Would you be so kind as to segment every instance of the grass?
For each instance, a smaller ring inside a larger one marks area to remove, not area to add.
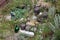
[[[46,33],[52,30],[49,28],[49,23],[52,23],[54,25],[58,26],[58,23],[57,22],[58,22],[57,19],[58,17],[55,16],[52,16],[50,15],[47,21],[47,22],[45,22],[45,23],[41,24],[40,23],[37,25],[37,28],[38,29],[37,32],[35,32],[35,36],[31,38],[28,38],[28,40],[39,40],[40,39],[40,36],[39,35],[41,35],[41,33],[39,33],[39,30],[42,29],[42,27],[44,27],[44,30],[43,30],[44,33]],[[20,6],[25,3],[25,4],[29,4],[32,7],[33,4],[31,3],[31,1],[28,0],[12,0],[12,3],[7,4],[6,7],[2,9],[2,15],[6,15],[6,14],[9,14],[11,10],[11,9],[15,9],[16,8],[16,6]],[[2,22],[0,23],[0,33],[2,35],[4,34],[5,35],[4,33],[6,33],[7,34],[7,32],[9,33],[10,32],[14,31],[14,26],[15,26],[15,24],[19,24],[19,23],[22,23],[17,20],[16,21],[6,21],[3,19]],[[60,32],[59,29],[58,30],[56,29],[55,36],[59,36],[60,37],[59,35],[60,35]],[[32,16],[33,12],[31,12],[31,15],[29,14],[29,12],[25,14],[25,17],[28,15],[31,17]],[[4,40],[4,37],[3,36],[2,37],[0,37],[0,40]],[[45,39],[45,40],[48,40],[48,38]],[[60,20],[60,16],[59,16],[59,20]],[[14,32],[9,34],[13,34]],[[55,24],[54,21],[55,21]],[[1,11],[0,12],[1,13]],[[26,15],[26,14],[28,14]],[[55,18],[55,20],[54,19]],[[32,9],[33,10],[33,9]],[[50,11],[51,12],[51,11]],[[52,13],[51,13],[52,14]],[[25,21],[24,22],[25,22]],[[60,22],[60,21],[59,21]],[[57,23],[57,24],[56,23]],[[57,37],[56,37],[57,38]]]

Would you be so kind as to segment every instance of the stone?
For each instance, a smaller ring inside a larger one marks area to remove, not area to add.
[[[29,31],[31,27],[30,25],[27,25],[25,29],[25,30]]]
[[[11,15],[6,15],[5,18],[6,20],[11,21]]]
[[[40,12],[40,7],[38,6],[34,6],[34,11],[35,15],[38,15]]]
[[[22,23],[21,25],[20,23],[20,26],[21,30],[25,30],[26,26],[26,25]]]
[[[35,16],[33,16],[32,19],[35,20],[38,18]]]
[[[47,12],[43,12],[43,13],[42,17],[47,19],[48,17],[48,16]]]
[[[27,31],[23,30],[19,30],[19,32],[22,36],[23,35],[30,37],[33,37],[34,36],[34,32]]]
[[[27,22],[26,25],[28,25],[35,26],[35,22],[31,21],[29,22]]]
[[[37,22],[43,23],[43,18],[39,18],[38,17]]]
[[[38,29],[36,27],[32,27],[31,30],[32,31],[34,32]]]

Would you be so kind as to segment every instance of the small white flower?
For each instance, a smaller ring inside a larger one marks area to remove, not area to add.
[[[39,15],[42,15],[42,12],[40,12]]]

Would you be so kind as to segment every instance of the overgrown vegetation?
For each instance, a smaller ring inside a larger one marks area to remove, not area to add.
[[[40,40],[42,38],[40,37],[41,34],[45,33],[45,34],[48,34],[48,36],[42,40],[49,40],[50,35],[48,33],[51,32],[51,29],[54,32],[54,36],[55,38],[53,40],[60,40],[60,15],[59,15],[60,14],[60,9],[59,9],[60,8],[60,0],[57,1],[56,5],[55,2],[54,3],[50,1],[51,4],[54,5],[51,8],[50,7],[48,12],[48,18],[45,23],[41,24],[40,22],[39,24],[37,25],[37,29],[38,29],[37,32],[35,33],[35,36],[33,38],[28,38],[28,40]],[[7,21],[4,19],[4,15],[6,15],[10,13],[12,9],[15,9],[18,5],[19,7],[23,5],[30,5],[31,8],[32,8],[31,10],[33,10],[33,4],[32,4],[32,0],[12,0],[12,2],[11,3],[9,3],[0,11],[3,16],[3,20],[0,22],[0,34],[1,34],[1,36],[0,36],[0,40],[4,40],[5,36],[10,36],[8,34],[9,34],[11,35],[14,34],[14,28],[16,24],[20,24],[21,22],[18,21],[18,20],[14,21],[12,20],[12,21]],[[39,30],[43,28],[42,33],[39,33]],[[23,22],[27,22],[24,20]],[[25,38],[23,36],[21,38]],[[27,15],[24,16],[26,17]],[[56,12],[56,10],[58,11]],[[32,12],[32,14],[34,13]],[[6,34],[4,34],[5,32]],[[22,39],[25,40],[25,39]],[[4,36],[4,35],[6,35]],[[48,1],[49,1],[49,0]],[[43,9],[44,10],[44,9]],[[52,9],[53,9],[53,10]],[[2,12],[1,11],[2,11]],[[44,21],[45,21],[45,20]],[[8,33],[8,34],[7,33]],[[3,36],[2,35],[3,35]],[[20,37],[20,36],[19,36]]]

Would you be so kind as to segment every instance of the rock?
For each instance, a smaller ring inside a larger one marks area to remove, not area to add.
[[[47,12],[43,12],[43,13],[42,17],[47,19],[48,17],[48,16]]]
[[[27,22],[26,25],[34,26],[39,23],[35,20],[31,20]]]
[[[35,20],[38,18],[35,16],[33,16],[32,19]]]
[[[31,27],[30,25],[26,25],[26,26],[25,30],[29,31]]]
[[[46,18],[47,20],[48,16],[48,14],[45,10],[43,13],[41,11],[38,16],[40,17],[38,18]]]
[[[30,21],[30,18],[27,18],[27,21]]]
[[[34,6],[34,11],[35,15],[38,15],[40,12],[40,7],[38,6]]]
[[[23,30],[19,30],[19,32],[22,36],[23,35],[30,37],[33,37],[34,36],[34,32],[31,32]]]
[[[5,18],[6,20],[11,21],[11,15],[6,15]]]
[[[43,23],[43,18],[37,18],[37,22],[39,22]]]
[[[32,27],[31,30],[32,31],[34,32],[38,29],[36,27]]]
[[[35,22],[33,21],[29,21],[31,22],[27,22],[26,25],[28,25],[35,26]]]
[[[26,26],[26,25],[22,23],[21,25],[20,23],[21,30],[25,30]]]

